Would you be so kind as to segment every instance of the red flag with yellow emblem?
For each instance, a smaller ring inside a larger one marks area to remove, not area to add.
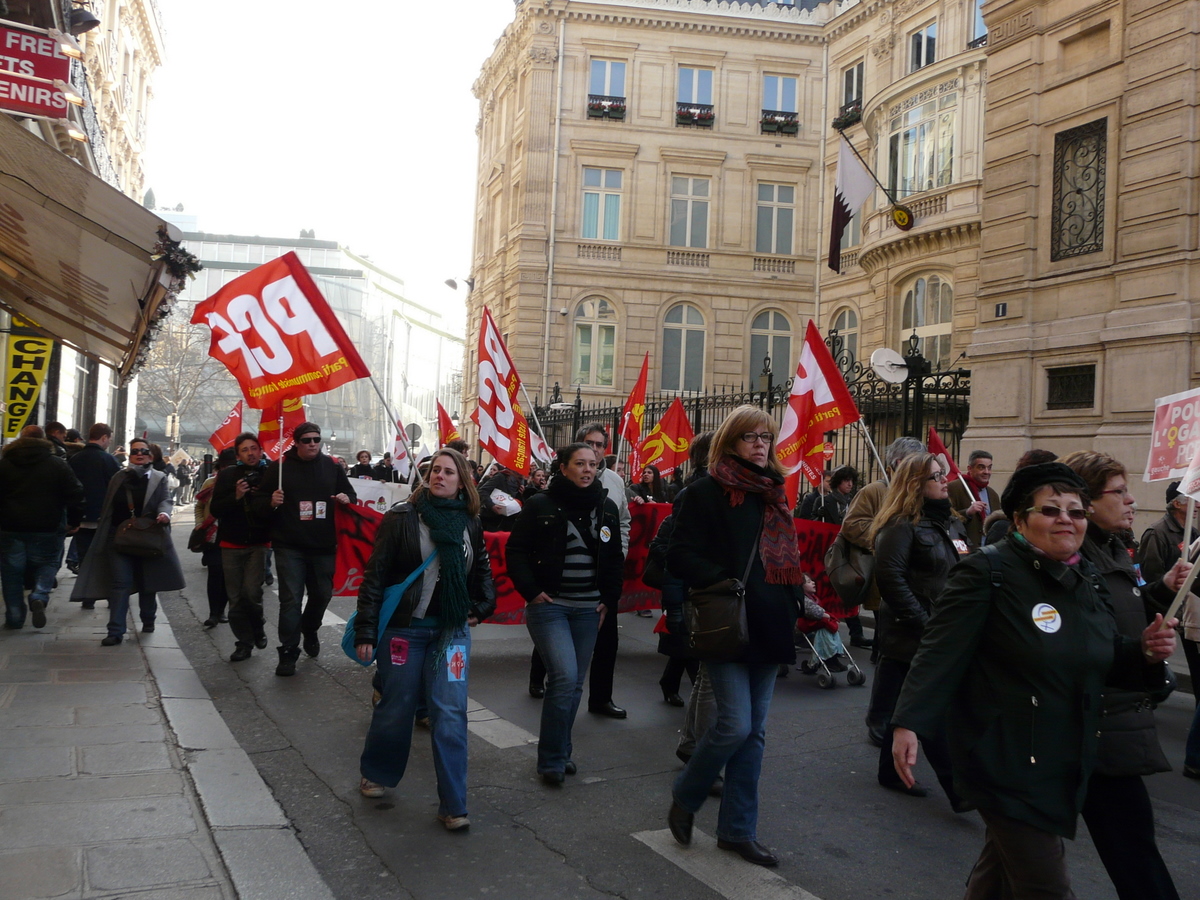
[[[453,440],[461,440],[461,434],[449,415],[439,400],[436,403],[438,423],[439,439],[439,446],[444,446]]]
[[[645,409],[648,373],[648,360],[649,356],[648,351],[644,358],[639,376],[622,410],[620,437],[629,442],[631,447],[637,447],[642,438],[642,427]]]
[[[291,398],[274,404],[262,410],[262,417],[259,428],[259,443],[265,456],[272,461],[277,460],[293,445],[293,433],[295,428],[306,421],[306,415],[302,398]],[[282,439],[280,433],[280,419],[284,420]]]
[[[687,461],[691,444],[694,439],[694,433],[681,400],[677,396],[664,415],[646,437],[639,450],[640,466],[655,466],[663,478],[667,477],[680,465]]]

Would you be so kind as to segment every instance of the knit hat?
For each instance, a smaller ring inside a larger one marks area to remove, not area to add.
[[[1181,496],[1181,492],[1179,491],[1180,481],[1176,481],[1169,484],[1166,490],[1166,503],[1169,504],[1178,497]]]
[[[302,436],[309,433],[315,433],[319,435],[321,431],[320,426],[314,423],[306,421],[295,428],[293,433],[293,437],[296,441]]]
[[[1062,484],[1070,487],[1081,496],[1087,494],[1087,487],[1084,481],[1067,465],[1056,461],[1023,467],[1014,471],[1001,496],[1001,507],[1010,520],[1015,520],[1017,504],[1043,486],[1052,483]]]

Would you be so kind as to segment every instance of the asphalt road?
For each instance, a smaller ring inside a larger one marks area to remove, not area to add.
[[[178,640],[218,709],[293,823],[306,849],[338,900],[501,898],[775,898],[938,900],[958,897],[984,837],[978,814],[954,815],[923,761],[920,779],[935,790],[921,801],[884,791],[874,783],[878,751],[866,742],[862,720],[873,673],[863,653],[855,651],[868,676],[868,688],[839,685],[828,691],[797,671],[778,681],[772,706],[762,778],[759,839],[777,852],[782,863],[772,876],[715,847],[678,851],[664,831],[671,781],[681,766],[673,755],[683,712],[663,703],[657,682],[663,665],[650,619],[622,614],[615,701],[629,710],[629,719],[619,722],[581,712],[573,734],[579,771],[561,790],[543,785],[535,774],[535,745],[470,735],[470,832],[448,834],[435,819],[437,800],[428,738],[418,729],[407,774],[399,786],[379,801],[358,794],[358,761],[370,716],[370,674],[340,654],[340,626],[324,627],[319,658],[302,657],[292,679],[274,676],[277,596],[268,588],[266,606],[271,647],[236,665],[227,661],[235,642],[226,624],[206,631],[205,571],[185,548],[187,523],[174,529],[189,588],[162,598]],[[1160,734],[1176,772],[1149,777],[1161,848],[1184,900],[1200,900],[1200,784],[1179,776],[1192,697],[1177,694],[1159,712]],[[525,692],[531,643],[524,627],[483,625],[474,631],[470,697],[485,709],[483,732],[537,735],[540,704]],[[1067,847],[1076,892],[1083,899],[1116,898],[1081,822],[1079,838]],[[718,801],[709,801],[695,820],[698,831],[713,835]],[[329,611],[344,620],[352,609],[352,601],[335,599]]]

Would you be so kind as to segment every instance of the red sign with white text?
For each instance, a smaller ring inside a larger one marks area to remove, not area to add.
[[[1158,398],[1155,403],[1155,413],[1149,453],[1143,481],[1150,482],[1182,478],[1200,447],[1200,388]]]
[[[5,24],[0,26],[0,72],[31,76],[49,80],[58,79],[69,82],[70,58],[63,53],[60,44],[44,31],[32,28],[26,29]]]
[[[68,103],[63,93],[50,82],[13,74],[6,71],[0,71],[0,110],[19,114],[57,119],[65,117]]]
[[[208,325],[212,332],[209,355],[223,363],[238,380],[249,407],[263,410],[285,399],[323,392],[371,374],[347,334],[295,252],[290,252],[235,279],[195,307],[191,323]]]

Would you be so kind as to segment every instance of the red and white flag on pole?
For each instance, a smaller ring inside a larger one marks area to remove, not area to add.
[[[828,266],[834,271],[840,273],[841,243],[844,231],[853,216],[872,194],[875,187],[874,178],[852,149],[844,136],[839,136],[839,152],[832,209],[829,245]]]
[[[232,445],[238,434],[242,433],[243,411],[243,401],[239,400],[215,432],[209,437],[209,442],[218,452]]]
[[[259,428],[259,444],[265,456],[272,461],[280,459],[294,444],[293,435],[295,428],[306,421],[306,415],[302,398],[295,398],[280,401],[263,410]],[[281,437],[280,428],[281,419],[283,428]]]
[[[208,325],[212,331],[209,355],[223,363],[238,380],[247,403],[251,408],[264,409],[286,399],[325,391],[371,374],[335,315],[295,252],[290,252],[235,279],[195,307],[191,323]]]
[[[930,426],[927,438],[927,450],[937,458],[939,463],[948,480],[962,479],[963,477],[952,456],[938,435],[935,428]]]
[[[521,385],[519,376],[489,309],[484,307],[478,347],[478,405],[471,418],[478,425],[480,446],[506,467],[522,475],[528,475],[530,468],[531,447],[530,430],[517,398]]]
[[[813,321],[809,320],[798,366],[793,383],[777,446],[777,456],[789,477],[801,473],[815,486],[820,484],[823,465],[824,434],[859,420],[860,416],[842,376],[823,341]],[[794,504],[799,485],[798,478],[792,478],[788,488],[790,501]]]

